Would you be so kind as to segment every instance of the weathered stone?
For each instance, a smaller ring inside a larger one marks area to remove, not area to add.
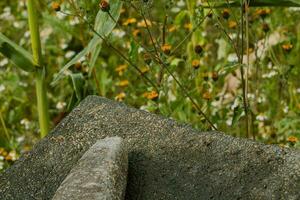
[[[124,199],[126,186],[128,159],[126,146],[120,137],[113,137],[100,140],[87,151],[78,162],[60,186],[54,195],[53,200],[84,200],[82,199],[91,200],[120,200]]]
[[[0,199],[44,199],[51,199],[61,183],[86,150],[98,140],[110,136],[120,136],[125,140],[129,153],[128,180],[125,199],[155,200],[160,199],[166,200],[185,199],[189,200],[210,199],[284,199],[294,200],[300,199],[300,151],[270,145],[266,145],[249,140],[236,138],[215,132],[200,132],[187,125],[181,125],[172,120],[132,108],[104,98],[91,96],[86,99],[45,138],[39,142],[29,154],[25,155],[9,169],[0,176]]]

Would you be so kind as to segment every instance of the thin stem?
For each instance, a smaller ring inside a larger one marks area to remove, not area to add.
[[[0,120],[4,130],[5,135],[7,138],[9,142],[10,138],[6,125],[2,115],[2,112],[0,112]]]
[[[41,137],[43,137],[47,135],[49,131],[49,114],[47,96],[46,92],[45,75],[45,67],[43,66],[41,49],[41,45],[39,31],[38,19],[36,5],[36,1],[34,0],[27,0],[28,15],[28,19],[31,38],[31,42],[32,48],[33,58],[37,66],[36,75],[36,87],[37,105],[39,120],[40,129]]]
[[[246,123],[246,137],[249,137],[249,122],[248,109],[247,96],[246,83],[244,75],[243,61],[244,49],[244,15],[243,10],[244,12],[245,1],[243,1],[241,5],[241,42],[241,53],[239,57],[240,69],[241,78],[242,86],[244,110],[246,119],[245,121]]]

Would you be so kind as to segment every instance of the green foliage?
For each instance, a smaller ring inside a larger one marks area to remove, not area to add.
[[[31,55],[24,49],[9,39],[4,35],[1,32],[0,35],[0,52],[5,56],[11,60],[16,66],[24,70],[24,71],[31,72],[35,71],[37,65],[33,62],[33,59]]]

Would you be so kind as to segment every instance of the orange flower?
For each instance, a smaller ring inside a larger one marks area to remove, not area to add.
[[[194,69],[198,69],[200,66],[200,61],[197,59],[196,59],[192,61],[192,66]]]
[[[167,44],[164,44],[161,48],[163,52],[167,55],[169,55],[171,51],[171,45]]]
[[[135,29],[133,32],[133,35],[136,37],[140,37],[142,34],[140,30],[139,29]]]
[[[149,92],[145,92],[143,95],[144,97],[150,100],[154,100],[158,98],[159,95],[158,94],[156,91],[153,91]]]
[[[295,143],[298,142],[298,138],[294,136],[289,136],[287,139],[287,141],[291,143]]]
[[[52,2],[51,6],[53,10],[57,12],[61,10],[60,4],[57,2]]]
[[[202,99],[209,100],[212,98],[212,97],[210,93],[209,92],[204,92],[206,93],[203,93],[202,97],[204,98]]]
[[[286,51],[286,52],[290,52],[293,47],[293,45],[289,43],[285,44],[283,44],[282,47],[282,49]]]
[[[271,9],[267,8],[262,8],[264,9],[257,9],[255,12],[255,14],[261,17],[262,18],[264,18],[271,13]]]

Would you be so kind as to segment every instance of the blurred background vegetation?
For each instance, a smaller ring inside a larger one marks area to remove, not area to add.
[[[213,128],[199,112],[199,108],[219,131],[238,137],[246,137],[270,144],[278,144],[284,147],[300,147],[300,56],[300,9],[290,7],[252,7],[242,11],[239,7],[224,6],[220,8],[210,9],[214,4],[208,1],[188,0],[168,0],[162,1],[146,0],[124,1],[117,24],[105,40],[92,51],[87,48],[95,33],[93,28],[97,14],[100,10],[99,1],[67,0],[45,1],[39,0],[38,5],[41,41],[47,73],[46,79],[51,123],[52,128],[58,123],[83,99],[88,95],[98,95],[117,100],[137,108],[169,117],[185,123],[189,123],[199,130],[212,130]],[[0,170],[7,168],[24,152],[29,151],[40,138],[34,83],[34,75],[17,68],[6,58],[0,54]],[[30,50],[30,34],[28,30],[26,0],[0,0],[0,32],[24,48]],[[85,48],[87,54],[74,60],[66,70],[60,70]],[[247,91],[243,91],[243,83],[240,69],[244,71],[243,76]],[[112,0],[109,2],[112,11],[117,0]],[[247,114],[245,114],[245,96],[247,101]]]

